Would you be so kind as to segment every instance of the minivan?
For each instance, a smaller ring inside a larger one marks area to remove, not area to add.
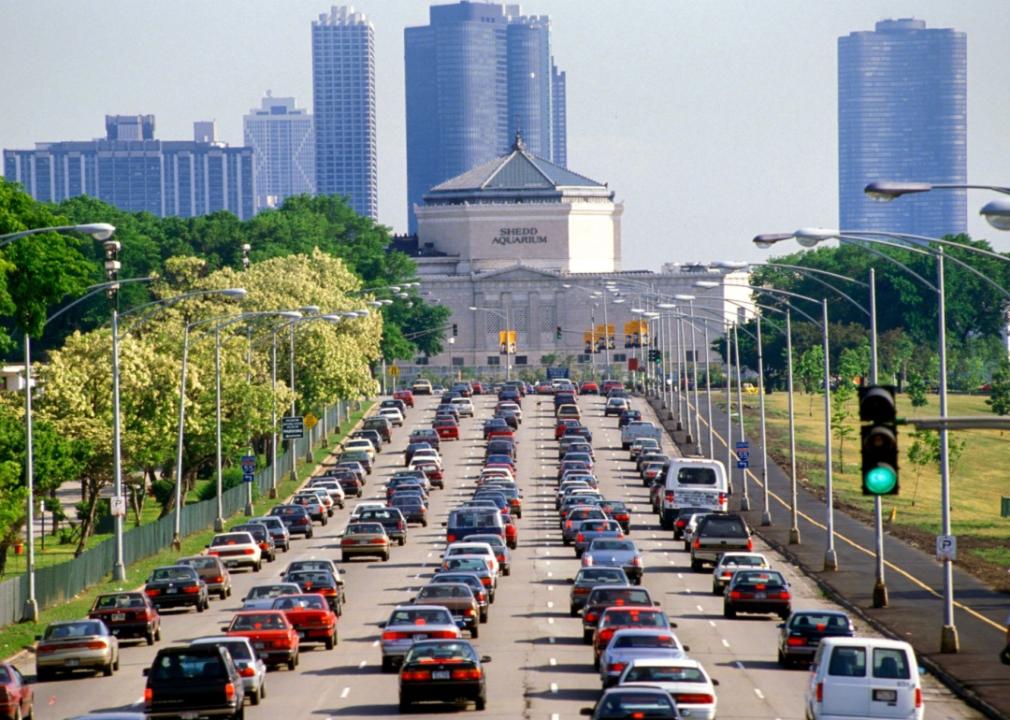
[[[728,496],[729,492],[728,479],[724,464],[720,461],[694,458],[671,458],[665,478],[665,485],[662,503],[661,522],[662,528],[668,530],[672,528],[680,507],[697,507],[716,512],[726,512],[728,508]]]
[[[834,637],[822,639],[814,658],[805,697],[806,717],[815,720],[831,720],[849,718],[904,718],[922,720],[924,712],[920,673],[913,648],[907,642],[875,638]]]

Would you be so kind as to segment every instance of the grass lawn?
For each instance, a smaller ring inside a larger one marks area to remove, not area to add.
[[[964,549],[1005,577],[1010,563],[1010,518],[1000,518],[1000,497],[1010,496],[1010,486],[1003,463],[1010,457],[1010,434],[994,430],[975,430],[949,433],[952,445],[963,441],[965,449],[951,466],[951,528]],[[939,471],[936,465],[918,466],[909,460],[912,426],[899,426],[899,461],[900,495],[883,497],[883,510],[886,518],[894,509],[896,524],[924,538],[940,533]],[[824,476],[823,437],[823,396],[797,393],[795,404],[797,435],[798,475],[816,487],[823,487]],[[861,493],[858,400],[854,397],[846,403],[851,431],[841,447],[837,435],[832,435],[836,499],[860,512],[872,513],[873,499]],[[786,392],[776,392],[766,396],[770,452],[783,467],[788,466],[788,421]],[[992,416],[983,396],[950,395],[948,414],[952,416]],[[906,395],[898,395],[898,417],[935,417],[939,415],[937,397],[930,395],[926,407],[912,408]],[[744,396],[749,437],[758,437],[758,400],[756,396]]]
[[[37,634],[41,634],[48,624],[55,621],[85,617],[98,594],[125,588],[134,588],[141,585],[155,567],[172,563],[176,558],[188,555],[201,554],[215,533],[209,530],[183,538],[181,554],[168,548],[127,568],[127,579],[122,582],[107,581],[91,587],[70,601],[40,612],[40,620],[36,623],[19,623],[0,629],[0,658],[7,658],[32,645]],[[278,500],[272,500],[265,496],[257,499],[254,504],[254,515],[268,513],[271,507],[292,494],[318,464],[325,460],[333,449],[368,410],[370,406],[366,405],[342,424],[343,432],[331,436],[326,446],[313,452],[313,463],[303,463],[304,457],[300,458],[297,470],[298,481],[291,480],[289,473],[284,473],[278,483]],[[245,522],[245,516],[241,512],[226,521],[226,528]],[[7,570],[12,573],[16,568],[10,559]],[[109,535],[102,535],[98,541],[108,539]],[[70,555],[74,546],[59,546],[69,549]],[[151,514],[152,519],[158,517],[156,511]],[[37,553],[37,559],[41,559],[43,553]]]

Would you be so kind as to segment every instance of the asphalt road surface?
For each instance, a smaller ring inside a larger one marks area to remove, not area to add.
[[[480,716],[491,718],[576,718],[580,708],[592,705],[600,692],[598,676],[592,669],[591,646],[582,644],[580,619],[568,617],[569,583],[579,568],[572,549],[561,542],[553,500],[557,455],[550,398],[524,398],[525,420],[519,432],[519,481],[524,490],[524,516],[519,522],[519,548],[513,552],[512,576],[501,578],[497,598],[474,646],[493,659],[487,668],[488,707]],[[477,418],[462,420],[462,441],[442,443],[447,489],[433,492],[428,528],[412,527],[405,547],[394,547],[390,562],[359,560],[344,564],[348,598],[339,626],[340,640],[335,650],[304,650],[298,670],[271,670],[267,680],[268,696],[259,707],[246,707],[247,718],[380,718],[397,716],[397,675],[380,673],[379,626],[395,605],[407,602],[432,574],[444,544],[443,522],[449,509],[470,494],[483,454],[480,423],[492,413],[493,397],[477,396]],[[775,662],[776,616],[724,620],[720,598],[710,595],[710,575],[692,573],[681,543],[660,528],[649,507],[647,494],[621,448],[615,418],[603,419],[601,398],[581,398],[584,422],[593,429],[600,485],[605,495],[630,501],[634,507],[631,536],[640,545],[646,564],[644,584],[677,624],[679,638],[721,684],[717,689],[719,718],[802,718],[806,671],[780,669]],[[309,540],[295,541],[291,550],[259,573],[235,572],[232,598],[212,601],[209,612],[164,611],[161,643],[153,647],[123,643],[120,671],[110,678],[83,676],[36,685],[36,718],[47,720],[103,710],[142,710],[143,669],[150,664],[159,646],[221,632],[251,585],[274,580],[290,560],[312,557],[340,558],[337,538],[353,505],[352,500]],[[366,497],[382,494],[381,481],[399,467],[409,428],[429,425],[435,403],[434,398],[421,398],[380,456],[366,486]],[[926,685],[927,718],[970,718],[981,717],[930,680]],[[772,562],[790,578],[795,607],[829,607],[814,585],[771,553]],[[416,714],[433,717],[457,716],[463,710],[453,706],[421,705]],[[34,660],[24,655],[17,663],[31,675]],[[650,407],[636,398],[635,405],[654,420]],[[667,438],[665,450],[675,452]]]

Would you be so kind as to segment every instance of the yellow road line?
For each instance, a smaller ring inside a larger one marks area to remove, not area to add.
[[[943,599],[943,596],[931,587],[902,568],[885,559],[885,566],[899,574],[921,589],[939,599]],[[969,607],[955,600],[953,605],[1002,633],[1006,632],[1006,628],[998,623]],[[856,549],[875,559],[875,550],[871,550],[835,530],[834,536]],[[802,517],[810,523],[826,532],[827,527],[805,513],[798,511],[798,516]],[[769,497],[773,498],[788,510],[790,506],[787,502],[773,491],[769,490]],[[747,467],[745,471],[759,487],[764,488],[763,482]],[[713,425],[712,432],[727,447],[727,441],[720,435],[718,430]],[[707,428],[709,424],[707,419],[700,412],[698,415]],[[734,456],[737,454],[731,449]],[[689,407],[694,407],[688,403]]]

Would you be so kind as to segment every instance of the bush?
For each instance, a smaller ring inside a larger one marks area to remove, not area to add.
[[[223,469],[222,478],[222,484],[223,492],[242,484],[242,473],[241,468],[233,467]],[[216,477],[212,481],[201,487],[197,494],[200,501],[208,500],[217,497]]]

